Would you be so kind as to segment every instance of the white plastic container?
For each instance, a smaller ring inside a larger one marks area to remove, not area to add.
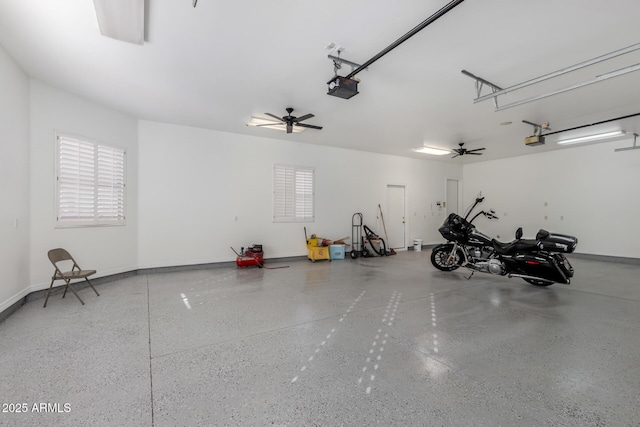
[[[329,246],[330,258],[331,260],[338,259],[345,259],[345,246],[347,245],[339,244],[333,244]]]
[[[414,247],[414,251],[420,251],[422,250],[422,246],[423,240],[421,239],[414,239],[413,242]]]

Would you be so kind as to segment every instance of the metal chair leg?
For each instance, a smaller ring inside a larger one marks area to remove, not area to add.
[[[88,279],[88,278],[85,277],[85,279],[89,285],[94,291],[97,295],[97,296],[101,296],[100,295],[98,292],[91,283]]]
[[[44,303],[43,308],[46,308],[47,304],[52,288],[54,281],[54,279],[52,279],[50,286],[47,293],[46,298]]]
[[[67,282],[67,285],[65,289],[65,294],[66,292],[66,288],[68,287],[79,300],[83,306],[84,305],[85,305],[83,301],[73,288],[70,283],[70,282],[71,281]]]

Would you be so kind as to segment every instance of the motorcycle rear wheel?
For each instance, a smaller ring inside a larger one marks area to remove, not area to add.
[[[462,250],[458,249],[453,259],[449,260],[449,256],[453,249],[453,245],[444,245],[446,246],[435,247],[431,254],[431,262],[438,270],[445,271],[451,271],[455,270],[461,266],[463,262],[464,258],[464,254]]]
[[[548,286],[552,285],[554,282],[544,280],[532,279],[527,278],[523,278],[523,280],[535,286],[545,287]]]

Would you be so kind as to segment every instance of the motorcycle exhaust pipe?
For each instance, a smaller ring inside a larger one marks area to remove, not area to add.
[[[512,277],[527,279],[535,280],[539,280],[549,282],[554,282],[547,279],[542,278],[538,277],[520,274],[509,273],[508,276],[510,278],[514,278]]]

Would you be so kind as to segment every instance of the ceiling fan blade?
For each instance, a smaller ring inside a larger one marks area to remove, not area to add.
[[[485,148],[479,148],[477,149],[467,150],[467,153],[471,153],[477,151],[485,150]]]
[[[270,113],[264,113],[267,115],[276,119],[281,122],[285,122],[284,121],[282,118]]]
[[[298,122],[306,120],[315,116],[312,114],[307,114],[297,118],[294,120]]]
[[[296,123],[296,127],[297,126],[308,128],[317,129],[319,130],[323,128],[320,126],[313,125],[300,123]]]
[[[456,154],[450,158],[455,158],[461,155],[459,154]]]
[[[273,126],[281,126],[284,124],[281,122],[275,122],[271,123],[268,123],[255,125],[255,127]]]
[[[286,132],[287,134],[292,133],[292,123],[287,123],[286,128]]]
[[[472,155],[481,155],[484,153],[469,152],[468,152],[465,154]]]

